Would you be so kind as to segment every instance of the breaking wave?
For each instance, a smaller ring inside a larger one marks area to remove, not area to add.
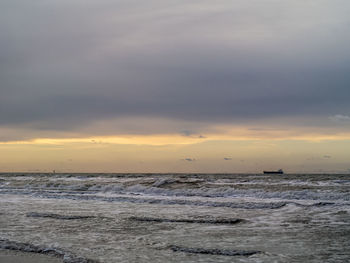
[[[195,200],[177,199],[168,199],[146,198],[140,198],[125,196],[111,197],[107,197],[92,195],[83,195],[61,194],[56,194],[38,193],[32,196],[43,198],[56,199],[85,200],[94,200],[108,202],[116,202],[143,203],[151,204],[174,205],[187,205],[198,206],[221,207],[233,208],[248,209],[278,209],[283,207],[292,202],[228,202],[206,201]]]
[[[343,181],[337,180],[339,187],[343,186],[344,192],[339,188],[335,191],[330,187],[334,182],[327,184],[315,186],[298,184],[289,186],[284,185],[282,189],[269,182],[258,182],[242,189],[242,186],[248,182],[230,183],[214,183],[210,180],[196,179],[156,178],[144,178],[140,179],[130,178],[113,178],[113,181],[109,178],[84,178],[80,179],[72,178],[44,178],[40,177],[32,180],[14,180],[9,184],[4,184],[0,185],[0,191],[11,190],[21,192],[35,192],[41,190],[69,193],[90,194],[105,193],[118,194],[170,196],[184,197],[229,198],[250,198],[273,199],[296,200],[315,200],[350,201],[350,194],[344,185]]]
[[[199,200],[181,199],[157,198],[152,198],[141,196],[135,197],[124,195],[112,197],[82,193],[71,193],[67,194],[66,192],[34,191],[18,192],[10,190],[2,190],[0,194],[4,194],[9,193],[13,194],[28,195],[35,197],[53,199],[85,200],[112,202],[125,202],[141,204],[143,203],[148,204],[177,205],[201,206],[214,207],[223,207],[237,209],[278,209],[290,204],[302,207],[319,207],[337,204],[333,202],[319,202],[311,204],[302,204],[297,202],[291,201],[258,202],[245,202],[239,201],[234,202],[207,200],[203,201]],[[46,214],[38,215],[34,214],[33,217],[55,217],[55,215]],[[61,219],[65,219],[64,216],[57,216]],[[68,216],[68,219],[73,219]],[[79,219],[84,219],[80,217]]]

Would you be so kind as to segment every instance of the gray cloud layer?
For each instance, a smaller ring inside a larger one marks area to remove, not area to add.
[[[184,1],[138,1],[134,0],[122,1],[44,0],[32,2],[21,0],[5,0],[1,2],[0,15],[0,126],[15,127],[33,126],[38,129],[69,130],[94,121],[124,117],[155,117],[185,121],[237,123],[262,119],[308,116],[324,116],[327,124],[330,116],[350,115],[350,48],[349,19],[350,2],[346,0],[284,1],[265,0],[245,1]]]

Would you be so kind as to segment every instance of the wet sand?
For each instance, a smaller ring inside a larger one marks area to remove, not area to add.
[[[6,250],[0,249],[0,263],[63,263],[62,259],[61,259],[47,255],[43,255],[35,253],[25,252],[16,251],[10,250]]]

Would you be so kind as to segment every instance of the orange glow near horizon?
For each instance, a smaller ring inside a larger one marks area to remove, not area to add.
[[[232,127],[218,127],[215,132],[185,136],[180,134],[127,135],[105,136],[85,136],[69,138],[39,138],[27,140],[0,142],[0,153],[2,157],[0,161],[0,172],[15,171],[13,172],[39,171],[46,172],[54,170],[61,172],[192,172],[198,173],[203,172],[221,173],[240,172],[259,172],[264,169],[284,168],[288,172],[348,172],[350,168],[348,160],[350,145],[350,133],[333,133],[329,132],[319,133],[312,131],[301,130],[256,129]]]
[[[132,135],[124,134],[112,136],[79,136],[67,138],[53,137],[49,137],[45,138],[41,137],[27,140],[22,140],[0,141],[0,145],[18,144],[39,145],[62,144],[80,143],[109,144],[152,145],[154,146],[169,145],[183,145],[194,144],[209,141],[248,141],[255,140],[259,141],[270,140],[290,140],[311,141],[313,142],[331,140],[350,140],[350,133],[335,133],[331,134],[323,133],[317,133],[312,131],[282,130],[252,130],[245,128],[226,128],[225,132],[200,135],[195,135],[187,136],[176,134],[164,134],[142,135]],[[224,130],[222,128],[218,130]]]

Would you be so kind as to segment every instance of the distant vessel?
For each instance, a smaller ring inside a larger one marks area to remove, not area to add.
[[[284,173],[282,169],[280,169],[276,171],[263,171],[264,174],[283,174]]]

